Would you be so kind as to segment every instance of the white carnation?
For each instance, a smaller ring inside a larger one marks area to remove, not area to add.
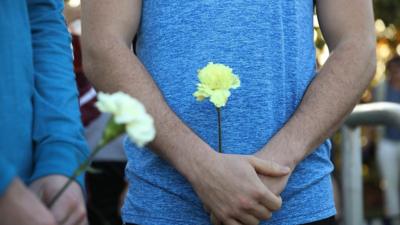
[[[139,119],[135,121],[131,122],[126,125],[126,130],[128,135],[130,139],[134,142],[140,147],[142,147],[149,142],[155,138],[155,134],[156,134],[154,127],[154,123],[152,117],[146,114],[147,115],[141,115],[143,116]]]
[[[137,100],[126,94],[122,92],[118,92],[113,94],[98,93],[98,101],[96,104],[97,108],[102,112],[111,113],[113,116],[115,123],[120,124],[124,124],[127,133],[130,139],[140,147],[142,147],[155,138],[155,131],[153,118],[147,113],[144,106]]]

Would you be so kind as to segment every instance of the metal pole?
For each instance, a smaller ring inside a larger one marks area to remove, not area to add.
[[[342,128],[342,148],[343,152],[342,156],[343,170],[342,180],[343,190],[343,216],[345,225],[362,225],[364,220],[363,209],[362,170],[362,158],[361,145],[360,128],[356,128],[361,125],[388,125],[396,127],[400,130],[400,104],[385,102],[377,102],[375,103],[361,104],[356,106],[353,111],[346,120],[345,124]]]
[[[342,166],[343,164],[342,173],[343,197],[343,217],[345,225],[362,225],[364,216],[363,213],[363,206],[362,173],[362,160],[361,147],[360,128],[352,128],[347,126],[343,126],[342,129]]]
[[[350,115],[346,120],[345,124],[351,127],[354,127],[362,125],[388,125],[396,127],[400,130],[400,104],[384,102],[378,102],[376,103],[360,104],[355,107],[353,111]]]

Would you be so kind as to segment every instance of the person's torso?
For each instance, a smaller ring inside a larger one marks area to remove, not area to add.
[[[32,97],[34,89],[34,83],[31,34],[26,0],[6,0],[1,2],[0,7],[0,98],[1,105],[0,108],[0,122],[2,129],[0,136],[0,155],[7,161],[14,165],[19,175],[25,180],[29,178],[33,165],[32,152]]]
[[[241,80],[241,87],[233,91],[226,107],[222,109],[222,115],[224,135],[224,152],[234,152],[253,153],[265,144],[277,130],[281,128],[297,107],[308,85],[315,75],[315,51],[313,43],[313,1],[279,1],[272,4],[266,0],[248,1],[219,1],[215,0],[178,2],[169,0],[143,1],[143,15],[136,46],[137,54],[158,85],[170,107],[177,113],[180,118],[205,140],[215,147],[217,142],[216,133],[216,111],[210,103],[196,101],[192,95],[196,88],[198,70],[209,62],[222,63],[231,67]],[[244,139],[246,144],[246,149],[240,149]]]
[[[209,62],[227,64],[240,78],[242,86],[233,91],[226,106],[222,110],[223,151],[227,153],[244,154],[252,154],[260,150],[289,119],[299,104],[309,84],[316,74],[315,67],[315,51],[313,41],[313,0],[283,0],[271,2],[263,0],[249,1],[238,0],[230,1],[204,0],[200,1],[144,0],[140,27],[137,38],[136,53],[154,79],[168,104],[185,124],[216,150],[218,141],[217,114],[214,106],[208,102],[197,102],[192,95],[196,88],[198,70]],[[137,149],[132,143],[127,143],[126,152],[128,157],[127,176],[131,184],[123,211],[125,220],[145,224],[156,224],[156,218],[168,217],[174,219],[174,223],[191,224],[183,219],[189,216],[196,225],[209,223],[199,200],[186,180],[168,164],[150,151]],[[332,170],[330,159],[330,144],[327,140],[319,149],[300,164],[290,179],[288,187],[283,194],[284,199],[293,199],[306,195],[305,187],[312,193],[321,187],[311,188],[313,184],[322,183],[326,190],[320,193],[325,202],[321,205],[308,201],[308,207],[332,208],[329,175]],[[274,221],[282,220],[292,208],[305,207],[303,200],[293,201],[285,205],[282,211],[274,214]],[[143,216],[152,217],[154,220],[140,221]]]

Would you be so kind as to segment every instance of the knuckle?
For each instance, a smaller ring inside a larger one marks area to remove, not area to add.
[[[229,219],[236,218],[240,216],[241,212],[242,211],[238,208],[235,208],[230,210],[226,213],[227,219]]]
[[[238,198],[238,208],[244,210],[251,210],[254,206],[254,204],[252,200],[246,197],[242,196]]]
[[[255,203],[253,201],[249,200],[246,200],[242,202],[241,205],[241,209],[246,210],[244,211],[249,211],[254,209],[255,207]]]

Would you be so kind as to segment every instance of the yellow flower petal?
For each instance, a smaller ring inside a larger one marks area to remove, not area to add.
[[[240,81],[237,75],[233,74],[232,68],[222,64],[215,64],[211,62],[206,66],[198,71],[198,78],[200,82],[197,86],[197,91],[193,94],[199,102],[209,97],[211,102],[217,107],[219,108],[226,105],[226,103],[230,95],[230,89],[237,89],[240,85]]]
[[[214,105],[218,108],[225,106],[228,98],[230,95],[230,91],[226,90],[216,90],[218,91],[213,91],[215,92],[211,95],[210,100]]]

